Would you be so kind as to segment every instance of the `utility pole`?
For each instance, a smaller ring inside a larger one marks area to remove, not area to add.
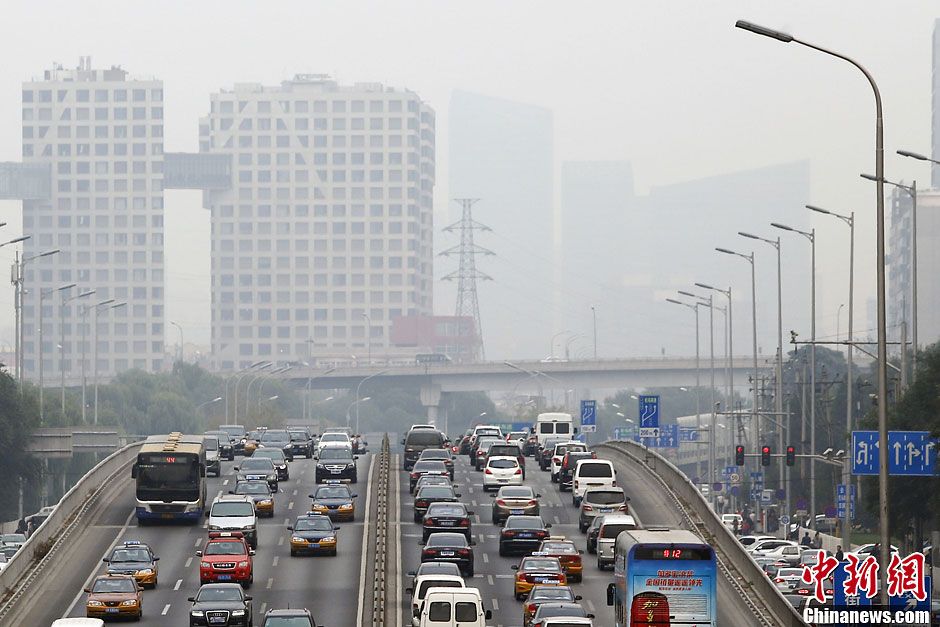
[[[473,234],[474,230],[491,231],[489,227],[473,220],[472,215],[472,207],[479,199],[457,199],[462,209],[461,220],[444,228],[445,232],[460,231],[460,244],[438,253],[443,256],[450,256],[456,254],[460,257],[458,270],[443,276],[442,280],[458,280],[455,317],[471,317],[474,325],[473,331],[477,349],[471,352],[471,359],[485,360],[485,355],[476,284],[477,280],[493,280],[490,276],[476,269],[476,255],[493,255],[494,253],[475,244]]]

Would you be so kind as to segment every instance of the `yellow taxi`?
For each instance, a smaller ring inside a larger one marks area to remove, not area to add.
[[[522,600],[534,585],[553,585],[560,586],[567,585],[567,578],[559,558],[533,552],[532,556],[524,557],[519,565],[513,565],[511,569],[516,570],[514,586],[514,593],[516,600]]]
[[[562,536],[552,536],[542,542],[537,553],[558,558],[561,563],[564,570],[569,581],[580,582],[582,579],[582,564],[581,551],[577,549],[576,544],[572,541],[567,540]]]
[[[147,544],[137,541],[125,541],[114,548],[109,556],[103,560],[107,564],[106,575],[133,575],[139,585],[155,588],[158,582],[158,569],[157,562],[159,558],[154,555],[153,551]]]
[[[351,492],[349,486],[337,480],[329,480],[323,484],[319,485],[314,493],[309,495],[313,501],[310,507],[311,511],[316,514],[326,515],[335,520],[355,520],[355,505],[354,500],[358,495]]]
[[[312,512],[298,516],[294,524],[287,527],[291,531],[290,544],[290,555],[326,553],[333,556],[337,555],[337,532],[340,528],[335,526],[329,517]]]
[[[83,589],[87,593],[86,604],[86,617],[103,619],[115,617],[122,617],[139,619],[142,615],[141,593],[142,589],[137,583],[134,576],[128,575],[103,575],[95,578],[90,588]]]
[[[245,456],[251,456],[258,447],[260,442],[261,437],[266,428],[260,428],[249,432],[245,435],[244,452]]]

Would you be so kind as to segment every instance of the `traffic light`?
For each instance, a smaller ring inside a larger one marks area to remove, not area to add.
[[[771,462],[771,447],[764,445],[761,449],[761,466],[769,466]]]
[[[787,447],[786,452],[786,466],[795,466],[795,447],[791,445]]]
[[[736,446],[735,457],[735,464],[739,466],[744,465],[745,459],[745,451],[744,446]]]

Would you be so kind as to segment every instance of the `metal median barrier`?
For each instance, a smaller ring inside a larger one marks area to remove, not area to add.
[[[80,526],[91,507],[113,479],[127,472],[127,465],[135,459],[141,443],[137,442],[125,446],[100,462],[79,480],[60,500],[51,514],[33,533],[0,573],[0,624],[5,624],[4,618],[28,588],[39,576],[44,568],[53,560],[58,549],[74,530]]]
[[[388,616],[387,591],[388,582],[389,554],[388,542],[389,538],[389,503],[390,461],[389,441],[387,433],[383,438],[381,454],[377,461],[378,468],[375,479],[375,522],[373,528],[375,536],[374,544],[375,548],[373,567],[372,613],[370,625],[386,625]]]
[[[613,452],[625,457],[631,462],[647,467],[659,480],[664,490],[673,495],[678,506],[696,532],[717,551],[720,570],[724,570],[732,584],[740,593],[743,601],[759,616],[765,618],[762,624],[786,627],[805,627],[806,623],[741,546],[728,527],[722,523],[719,517],[708,505],[701,493],[685,474],[659,454],[631,441],[608,441],[592,448]]]

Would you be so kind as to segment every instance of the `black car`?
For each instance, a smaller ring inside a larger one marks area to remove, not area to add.
[[[308,459],[312,457],[315,447],[313,438],[307,429],[300,430],[288,429],[291,445],[291,451],[293,455],[303,455]]]
[[[550,469],[552,457],[554,452],[554,448],[556,444],[568,441],[568,438],[550,437],[545,440],[542,447],[539,451],[537,455],[540,470],[544,471]]]
[[[261,434],[259,442],[259,446],[274,448],[280,448],[284,453],[288,460],[293,460],[293,446],[289,432],[285,429],[265,429]]]
[[[529,624],[532,627],[541,627],[545,619],[563,616],[567,617],[594,618],[593,614],[586,613],[584,609],[580,604],[571,602],[545,602],[538,605]]]
[[[401,442],[404,447],[403,460],[403,470],[407,471],[411,469],[417,461],[424,450],[430,448],[438,449],[445,447],[446,437],[442,432],[435,429],[413,429],[408,432]]]
[[[499,538],[499,555],[504,556],[513,553],[520,553],[527,554],[537,549],[542,541],[548,538],[551,525],[543,522],[540,516],[510,515],[506,519]]]
[[[458,449],[457,453],[460,455],[466,455],[469,453],[470,445],[470,440],[473,432],[473,428],[471,428],[466,430],[464,434],[456,440]]]
[[[409,488],[410,492],[414,493],[415,487],[417,482],[420,477],[426,474],[438,475],[448,477],[449,473],[444,462],[437,460],[416,461],[411,470]]]
[[[267,612],[261,627],[319,627],[308,609],[272,609]]]
[[[587,534],[586,547],[588,552],[592,554],[596,554],[597,541],[600,531],[600,529],[605,517],[604,515],[596,515],[587,529]]]
[[[434,460],[443,461],[449,472],[450,479],[454,480],[454,460],[452,451],[449,449],[426,449],[420,453],[419,461],[426,460]]]
[[[413,579],[412,581],[420,575],[437,574],[461,576],[461,572],[457,564],[449,562],[431,561],[429,562],[422,562],[415,571],[410,571],[406,574]]]
[[[572,490],[573,474],[578,461],[584,459],[596,459],[596,454],[592,452],[579,451],[581,452],[567,452],[562,462],[558,478],[559,490],[563,492]]]
[[[281,448],[274,447],[270,447],[262,445],[253,452],[252,458],[270,458],[274,464],[277,471],[279,481],[285,481],[289,479],[289,459]]]
[[[354,500],[358,495],[351,492],[349,486],[337,480],[327,480],[325,484],[319,485],[314,493],[308,495],[313,501],[310,510],[318,514],[327,515],[332,519],[355,520],[355,505]]]
[[[156,588],[158,581],[158,570],[156,562],[160,559],[154,555],[152,550],[149,546],[138,541],[126,541],[113,549],[109,557],[102,559],[107,565],[106,575],[133,575],[141,587],[148,587]]]
[[[255,480],[263,480],[267,481],[273,491],[277,491],[278,485],[278,473],[273,461],[271,459],[263,457],[250,457],[243,460],[240,465],[235,467],[236,473],[236,482]]]
[[[537,436],[533,433],[527,437],[523,446],[523,454],[526,456],[532,456],[536,454],[538,450],[538,440]]]
[[[220,445],[220,456],[229,461],[234,460],[236,448],[235,449],[236,442],[228,432],[221,430],[212,430],[205,433],[207,435],[213,435],[218,438]]]
[[[526,627],[528,627],[530,619],[535,613],[537,607],[543,603],[560,602],[574,603],[583,599],[580,595],[575,595],[572,589],[568,586],[545,585],[537,584],[532,587],[527,597],[525,598],[523,608]]]
[[[423,546],[421,557],[421,562],[434,561],[450,562],[457,564],[461,572],[465,576],[472,577],[474,573],[474,566],[473,541],[468,541],[466,536],[461,533],[453,533],[447,532],[431,534],[426,542],[420,542]]]
[[[420,477],[415,485],[415,493],[423,487],[432,485],[439,486],[447,486],[455,488],[460,487],[456,484],[453,484],[447,475],[424,475]]]
[[[421,523],[428,508],[432,503],[441,502],[455,503],[461,494],[455,492],[453,488],[448,486],[425,486],[420,489],[415,496],[413,513],[414,517],[414,522]]]
[[[252,597],[246,594],[241,585],[237,583],[212,583],[202,585],[195,596],[187,599],[194,604],[190,608],[189,627],[221,625],[227,627],[233,626],[246,627],[252,624]]]
[[[472,524],[470,518],[475,513],[468,510],[465,504],[457,502],[436,502],[430,504],[424,516],[423,531],[423,538],[425,542],[432,533],[460,531],[470,540],[472,535]]]
[[[475,470],[480,471],[482,470],[489,447],[495,444],[503,442],[501,440],[492,438],[488,436],[486,437],[480,438],[472,450],[471,464],[474,466]]]
[[[329,480],[347,480],[352,483],[357,483],[357,469],[355,460],[357,457],[352,454],[350,449],[345,447],[327,447],[320,450],[318,456],[315,474],[315,483],[321,483]]]
[[[275,491],[273,491],[267,481],[257,480],[253,481],[242,481],[236,483],[235,489],[229,491],[229,494],[246,495],[251,497],[253,501],[256,513],[260,516],[265,515],[273,518],[275,509]]]
[[[220,425],[219,430],[223,431],[229,434],[234,443],[234,451],[236,455],[240,454],[244,455],[244,447],[246,439],[246,430],[244,426],[235,424],[229,425]]]

